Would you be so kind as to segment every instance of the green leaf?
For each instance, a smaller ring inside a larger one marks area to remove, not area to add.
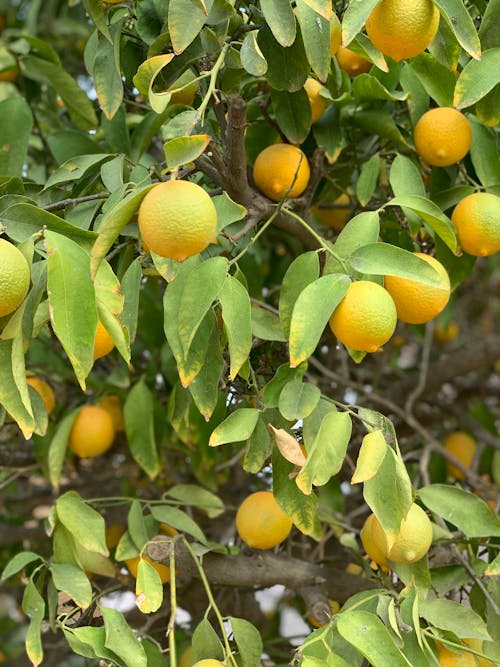
[[[291,380],[283,388],[280,394],[279,401],[279,410],[283,417],[289,421],[295,421],[299,419],[307,417],[315,408],[318,403],[321,396],[321,392],[318,387],[312,384],[295,380]]]
[[[296,14],[299,23],[304,44],[305,51],[309,62],[313,70],[321,81],[326,81],[330,68],[331,57],[330,52],[330,19],[333,14],[331,4],[324,2],[322,7],[318,6],[314,7],[315,3],[305,0],[297,0],[296,5]],[[329,11],[329,19],[324,15]],[[322,3],[316,3],[317,6]]]
[[[455,526],[468,537],[483,537],[500,536],[500,521],[482,499],[475,495],[460,488],[443,484],[433,484],[419,489],[418,496],[428,508]]]
[[[308,451],[306,462],[296,478],[296,483],[298,487],[304,494],[309,495],[312,490],[312,485],[321,486],[327,483],[331,477],[339,472],[343,464],[351,435],[352,427],[350,415],[346,412],[330,411],[323,419],[312,446]]]
[[[223,444],[247,440],[251,435],[257,423],[259,412],[256,408],[239,408],[228,416],[224,421],[215,428],[210,437],[209,446],[218,446]]]
[[[104,556],[108,556],[109,552],[106,546],[105,539],[105,525],[103,517],[86,503],[83,500],[76,491],[68,491],[58,498],[55,506],[58,518],[61,523],[69,532],[77,543],[78,543],[88,550]]]
[[[260,667],[261,663],[261,658],[263,650],[263,643],[259,632],[256,627],[245,619],[233,617],[229,617],[234,639],[238,648],[239,654],[243,667]]]
[[[412,667],[411,663],[407,660],[396,644],[389,631],[375,614],[361,610],[354,610],[338,614],[336,618],[337,628],[342,637],[351,644],[375,667],[386,667],[390,665],[394,667]]]
[[[343,121],[338,110],[334,105],[329,105],[321,117],[312,127],[312,132],[318,146],[325,150],[325,157],[330,165],[335,163],[346,144],[346,139],[343,130]]]
[[[93,352],[95,333],[98,321],[94,290],[90,274],[90,256],[77,243],[57,233],[48,231],[44,234],[47,253],[48,274],[47,287],[52,326],[72,365],[80,385],[85,391],[85,381],[94,363]],[[78,299],[73,298],[78,293]]]
[[[286,272],[282,282],[281,292],[279,304],[279,315],[284,334],[288,338],[290,331],[290,326],[293,310],[298,297],[307,286],[318,278],[319,274],[319,261],[317,253],[312,251],[301,254],[291,263]]]
[[[370,110],[357,111],[352,117],[352,123],[366,131],[370,134],[374,134],[386,139],[395,144],[406,147],[408,145],[405,138],[404,138],[390,113],[380,110]]]
[[[462,0],[434,0],[450,27],[456,36],[457,40],[467,53],[469,53],[472,57],[477,59],[481,58],[481,44],[476,29],[469,13]]]
[[[266,74],[268,67],[267,62],[262,53],[257,41],[257,34],[255,30],[245,34],[240,51],[241,63],[246,71],[253,76],[258,77],[264,76]]]
[[[62,418],[58,423],[55,431],[50,443],[47,458],[49,480],[53,488],[58,491],[60,479],[66,454],[69,437],[75,419],[78,413],[79,409],[74,409]]]
[[[211,136],[204,134],[174,138],[168,141],[163,145],[167,167],[171,170],[175,169],[181,166],[194,161],[203,153],[211,141]]]
[[[401,66],[400,75],[400,84],[404,92],[408,94],[407,105],[412,126],[416,124],[421,115],[427,111],[429,107],[429,96],[416,73],[412,68],[410,62],[403,62]],[[396,192],[393,194],[401,194]]]
[[[461,638],[473,638],[485,640],[491,640],[485,623],[481,617],[471,608],[452,600],[444,599],[428,599],[426,600],[421,600],[419,604],[420,616],[437,628],[451,632]]]
[[[207,13],[212,8],[213,0],[205,0],[206,12],[198,6],[195,6],[192,2],[186,3],[185,0],[170,0],[168,15],[168,28],[175,55],[182,53],[193,41],[197,36],[205,22],[207,18]]]
[[[91,253],[91,275],[94,280],[100,264],[107,254],[123,228],[131,219],[136,212],[142,200],[149,191],[155,185],[149,185],[135,189],[118,202],[111,207],[107,209],[100,222],[99,231],[99,235],[94,244]]]
[[[159,609],[163,600],[163,587],[160,575],[153,566],[146,559],[141,558],[138,565],[135,594],[136,592],[136,603],[138,608],[144,613],[153,613]]]
[[[212,201],[216,209],[217,215],[217,236],[220,231],[231,224],[244,218],[247,214],[247,209],[243,206],[235,202],[228,196],[226,192],[221,193],[223,194],[212,197]]]
[[[374,154],[369,160],[363,163],[357,183],[356,188],[357,197],[361,205],[365,206],[372,197],[378,182],[381,165],[381,160],[379,154]]]
[[[425,187],[423,183],[421,174],[414,162],[404,155],[398,154],[391,164],[389,176],[389,181],[395,197],[416,194],[425,197]],[[410,209],[403,208],[403,212],[408,221],[412,233],[417,233],[421,226],[421,220],[419,216]]]
[[[250,298],[247,290],[237,278],[228,275],[219,293],[219,299],[222,310],[222,317],[228,341],[230,360],[230,377],[233,381],[243,365],[247,360],[251,350],[252,340],[251,305]]]
[[[295,526],[304,534],[319,539],[321,535],[321,526],[318,516],[318,498],[312,493],[306,496],[300,491],[295,482],[290,476],[294,469],[294,465],[286,460],[281,454],[276,446],[272,453],[273,491],[276,500],[285,513],[289,516]]]
[[[57,590],[67,593],[74,601],[77,605],[83,609],[87,609],[92,600],[92,588],[89,580],[85,573],[79,568],[74,565],[67,563],[51,563],[50,568],[55,586]]]
[[[465,66],[456,82],[453,104],[457,109],[463,109],[472,105],[480,100],[496,86],[500,83],[500,48],[495,48],[485,51],[482,55],[481,60],[472,60]]]
[[[343,259],[349,258],[357,249],[369,244],[374,243],[378,240],[380,231],[379,216],[377,212],[365,212],[359,214],[347,222],[346,226],[342,229],[333,246],[334,252]],[[328,255],[325,267],[325,272],[332,273],[344,270],[342,266],[334,257]]]
[[[381,524],[386,534],[389,548],[393,545],[395,536],[399,533],[401,522],[406,515],[412,504],[413,500],[412,486],[405,466],[402,460],[391,448],[387,446],[385,456],[374,476],[365,481],[363,490],[365,500]]]
[[[43,559],[40,555],[30,551],[22,551],[11,558],[5,566],[0,577],[0,581],[4,581],[24,569],[28,564]]]
[[[217,319],[214,312],[209,312],[209,318],[212,323],[211,333],[208,342],[205,360],[202,367],[196,376],[189,384],[189,390],[198,409],[206,421],[209,421],[216,407],[220,396],[219,385],[225,366],[225,364],[220,347],[220,337]]]
[[[63,624],[62,629],[66,639],[70,647],[76,654],[92,659],[102,658],[113,663],[120,664],[117,656],[111,651],[105,648],[105,630],[104,626],[95,627],[91,626],[87,626],[70,628]]]
[[[409,208],[418,214],[427,224],[444,242],[450,249],[450,250],[456,254],[458,250],[458,244],[454,228],[448,217],[430,200],[422,196],[416,195],[405,195],[396,197],[389,201],[385,206],[391,206],[396,205]]]
[[[73,123],[79,128],[83,130],[95,129],[98,124],[97,117],[92,103],[85,92],[78,85],[74,79],[58,64],[33,56],[24,56],[22,60],[22,71],[27,77],[43,83],[51,85],[63,101]]]
[[[422,53],[411,59],[410,66],[417,76],[427,94],[437,102],[439,106],[452,106],[454,92],[456,81],[455,76],[451,70],[442,65],[429,53]]]
[[[275,38],[280,45],[284,47],[288,47],[292,45],[296,36],[296,24],[294,15],[290,4],[290,0],[261,0],[261,8],[265,19]]]
[[[500,158],[499,149],[497,145],[495,129],[486,127],[473,116],[469,116],[469,120],[472,130],[472,140],[470,150],[470,156],[477,175],[482,185],[486,188],[490,188],[500,185]]]
[[[86,10],[100,32],[104,35],[111,41],[111,37],[109,31],[106,15],[103,10],[104,8],[100,0],[84,0],[84,5]]]
[[[405,278],[425,284],[438,287],[441,283],[441,278],[437,271],[426,261],[412,253],[399,247],[380,242],[364,246],[353,253],[349,260],[351,266],[361,273],[377,275],[391,275]]]
[[[363,439],[361,447],[359,451],[356,467],[350,483],[352,484],[364,482],[375,476],[386,455],[387,446],[382,430],[375,430],[365,435]]]
[[[150,478],[154,478],[161,469],[161,463],[159,459],[154,429],[154,404],[153,395],[144,380],[140,380],[129,392],[123,410],[128,444],[133,457]]]
[[[10,97],[0,102],[0,116],[2,120],[0,127],[0,175],[21,176],[23,167],[25,163],[33,124],[33,119],[30,107],[22,97]]]
[[[304,375],[306,363],[296,369],[290,368],[289,364],[283,364],[277,368],[274,376],[264,387],[262,393],[262,399],[266,408],[274,408],[278,406],[279,402],[279,397],[283,388],[290,380],[294,379],[300,381]]]
[[[191,484],[180,484],[172,487],[164,494],[164,496],[173,498],[182,502],[182,504],[199,508],[210,518],[215,518],[224,512],[224,504],[222,500],[213,493],[199,486]]]
[[[128,533],[131,539],[139,551],[140,551],[149,539],[149,533],[146,524],[142,508],[142,504],[137,500],[133,500],[130,506],[127,518]]]
[[[153,85],[156,78],[162,69],[171,62],[174,57],[174,54],[161,54],[149,58],[141,63],[132,81],[142,95],[146,96],[151,107],[157,114],[161,114],[170,102],[172,95],[171,91],[166,90],[162,91],[155,91]]]
[[[151,513],[156,520],[178,530],[180,532],[190,535],[200,542],[206,544],[207,540],[202,531],[194,520],[183,511],[174,507],[163,505],[153,505],[151,508]]]
[[[368,17],[374,8],[381,0],[350,0],[350,1],[342,20],[342,45],[347,46],[362,29]]]
[[[291,92],[271,89],[271,94],[272,104],[278,126],[290,142],[294,144],[299,144],[303,142],[308,135],[311,125],[311,108],[308,97],[304,88],[297,91]]]
[[[179,318],[178,327],[180,340],[186,357],[200,325],[214,301],[220,293],[227,276],[228,266],[227,259],[219,256],[208,259],[197,266],[185,276],[176,278],[184,282],[179,308]]]
[[[35,427],[32,411],[26,407],[25,403],[29,403],[29,396],[26,383],[26,377],[24,363],[24,355],[22,349],[16,350],[21,342],[19,336],[16,340],[0,340],[0,372],[2,380],[0,384],[0,403],[15,420],[19,426],[26,440],[31,436]],[[21,379],[24,385],[18,386]]]
[[[33,666],[36,667],[42,663],[44,655],[41,638],[41,626],[45,612],[45,603],[37,588],[31,579],[24,590],[22,605],[23,612],[31,619],[25,635],[25,645],[26,653]]]
[[[300,31],[296,34],[295,40],[291,46],[283,47],[276,41],[269,27],[265,26],[259,30],[257,41],[259,47],[268,65],[266,78],[271,88],[278,90],[286,90],[292,92],[302,89],[309,73],[309,66]]]
[[[286,341],[279,318],[279,317],[272,312],[256,305],[252,305],[251,309],[252,331],[253,336],[263,340],[284,342]]]
[[[489,0],[484,11],[479,29],[479,35],[483,49],[495,48],[500,46],[500,27],[498,23],[498,17],[500,10],[500,0]]]
[[[321,277],[307,285],[296,300],[291,319],[289,340],[290,366],[296,367],[310,356],[314,351],[318,343],[328,321],[336,307],[345,295],[350,283],[349,277],[344,274],[330,274]]]
[[[105,647],[109,649],[118,656],[126,667],[147,667],[147,661],[145,653],[140,641],[136,636],[132,629],[127,623],[122,613],[114,609],[106,607],[101,607],[101,612],[103,617],[105,630]]]
[[[38,233],[44,229],[57,232],[80,243],[82,242],[90,242],[97,237],[95,232],[82,229],[71,224],[59,217],[32,204],[25,202],[14,204],[1,213],[1,222],[5,227],[10,237],[17,242],[22,242],[32,235]]]
[[[247,441],[247,447],[242,465],[245,471],[254,474],[260,471],[270,454],[270,434],[263,419],[259,416],[255,429]]]
[[[124,304],[121,318],[124,326],[129,331],[130,343],[133,343],[136,335],[139,309],[139,303],[142,275],[142,271],[140,259],[136,258],[128,267],[121,281],[121,288],[124,298]]]
[[[123,86],[121,73],[120,54],[121,34],[124,18],[112,24],[110,28],[111,41],[105,36],[99,38],[93,66],[92,75],[97,96],[101,107],[105,116],[108,120],[112,119],[122,103],[123,97]]]
[[[47,190],[62,183],[77,181],[88,175],[89,172],[96,171],[99,166],[104,162],[110,160],[113,156],[108,153],[94,153],[86,155],[78,155],[65,162],[56,169],[49,177],[43,190]]]
[[[366,72],[355,77],[352,86],[352,93],[356,101],[375,100],[392,100],[405,101],[408,97],[408,93],[397,91],[390,91],[374,76]]]
[[[193,650],[192,661],[199,661],[205,659],[223,660],[225,657],[224,649],[218,636],[211,624],[207,618],[203,618],[196,627],[193,633],[191,642]]]

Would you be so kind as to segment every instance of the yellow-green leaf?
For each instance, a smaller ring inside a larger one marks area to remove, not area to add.
[[[154,80],[162,69],[174,58],[174,54],[161,54],[150,58],[146,60],[140,65],[136,74],[133,79],[134,84],[142,95],[146,96],[152,109],[159,114],[164,110],[170,101],[172,93],[168,91],[158,92],[154,92],[153,87]]]
[[[387,445],[385,439],[381,430],[375,430],[365,435],[363,439],[361,447],[359,451],[356,468],[351,480],[352,484],[363,482],[373,477],[377,472],[386,454]]]
[[[136,594],[136,606],[144,613],[153,613],[159,609],[163,600],[163,587],[161,578],[156,569],[146,559],[141,558],[138,565],[135,594]]]
[[[211,141],[211,136],[204,134],[196,135],[175,138],[168,141],[164,144],[164,151],[167,167],[171,170],[175,169],[183,165],[194,161],[203,153]]]

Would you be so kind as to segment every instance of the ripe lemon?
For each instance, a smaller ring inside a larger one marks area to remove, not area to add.
[[[192,667],[193,663],[193,650],[192,646],[188,646],[183,652],[180,656],[179,661],[179,667]]]
[[[142,558],[152,565],[159,575],[162,583],[167,583],[170,579],[170,568],[164,564],[154,561],[147,556],[143,556]],[[134,578],[137,578],[138,568],[141,557],[137,557],[126,560],[125,562],[130,573]]]
[[[314,216],[319,222],[328,226],[334,229],[339,230],[343,228],[351,215],[351,202],[350,197],[344,192],[331,203],[335,206],[333,207],[328,207],[329,202],[320,202],[312,207],[312,212]]]
[[[112,419],[106,410],[99,406],[85,405],[80,410],[73,424],[69,439],[69,448],[78,456],[84,458],[90,458],[98,456],[107,451],[113,443],[115,432]]]
[[[141,202],[138,215],[138,221],[141,237],[150,250],[163,257],[179,261],[202,252],[214,240],[217,226],[217,212],[209,195],[202,187],[189,181],[172,180],[158,184],[152,188]]]
[[[19,70],[16,65],[3,70],[0,74],[0,82],[13,83],[18,79],[19,75]]]
[[[397,320],[396,308],[392,298],[388,291],[376,283],[369,281],[358,281],[350,284],[346,294],[334,311],[329,321],[330,328],[340,342],[354,350],[369,352],[375,352],[390,339],[395,329]]]
[[[468,652],[464,651],[455,652],[450,650],[445,646],[438,642],[436,642],[439,664],[443,667],[476,667],[477,664],[474,655]]]
[[[433,334],[434,339],[439,343],[444,343],[451,342],[457,339],[459,332],[459,325],[455,320],[451,320],[447,325],[436,324]]]
[[[328,100],[320,95],[321,90],[324,88],[317,80],[309,76],[304,84],[304,88],[308,97],[311,109],[311,122],[314,123],[320,119],[328,105]]]
[[[125,428],[124,418],[120,400],[115,394],[110,394],[101,398],[97,405],[106,410],[112,419],[114,426],[116,432],[123,432]]]
[[[350,49],[345,47],[340,46],[335,56],[337,60],[339,67],[349,75],[349,76],[354,77],[360,74],[369,72],[372,66],[372,63]]]
[[[338,50],[341,45],[342,39],[342,29],[341,24],[335,13],[330,21],[330,54],[332,57],[335,56]]]
[[[0,238],[0,318],[15,311],[25,298],[29,288],[30,282],[30,269],[27,260],[18,248],[11,243],[5,240]]]
[[[260,191],[270,199],[274,201],[280,201],[283,197],[292,198],[300,196],[304,191],[309,183],[310,171],[308,160],[304,153],[298,148],[290,144],[278,143],[269,146],[259,153],[255,161],[253,169],[253,176],[255,184]]]
[[[115,343],[102,323],[98,321],[94,342],[94,348],[93,357],[94,361],[106,355],[115,347]]]
[[[484,641],[477,639],[463,639],[464,643],[471,648],[475,650],[480,652],[484,652]],[[475,656],[477,662],[480,667],[495,667],[495,664],[491,661],[481,657]]]
[[[451,220],[456,229],[460,244],[465,252],[475,256],[488,256],[500,251],[500,197],[490,193],[474,193],[466,197],[459,202],[452,213]]]
[[[183,89],[173,93],[170,100],[170,104],[181,104],[189,106],[193,103],[195,97],[198,90],[198,83],[194,74],[191,70],[187,70],[166,90],[168,91],[180,88]]]
[[[445,439],[443,443],[444,448],[461,462],[464,467],[469,468],[472,462],[477,446],[476,440],[463,431],[457,431],[448,435]],[[448,473],[456,479],[464,479],[464,473],[448,461],[446,465]]]
[[[56,404],[55,396],[53,391],[49,384],[45,381],[35,376],[27,377],[27,384],[31,386],[38,392],[42,399],[45,405],[48,414],[51,414]]]
[[[421,324],[433,320],[444,308],[450,299],[450,284],[449,277],[445,269],[439,261],[432,257],[423,253],[414,253],[435,268],[440,277],[440,285],[435,287],[404,278],[393,276],[385,276],[384,285],[392,297],[396,306],[398,318],[404,322],[412,324]]]
[[[240,537],[248,546],[258,549],[269,549],[275,547],[287,538],[292,528],[292,522],[278,504],[271,491],[259,491],[248,496],[239,507],[236,516],[236,528]]]
[[[399,531],[393,544],[389,550],[385,533],[380,523],[375,516],[371,528],[371,537],[375,545],[382,553],[387,552],[387,559],[396,563],[413,563],[423,558],[428,551],[432,541],[432,525],[426,513],[417,504],[413,503],[404,519],[402,520]]]
[[[105,542],[108,549],[116,547],[121,537],[125,531],[125,526],[121,524],[110,524],[105,531]]]
[[[383,0],[373,9],[366,22],[366,31],[374,46],[382,52],[397,61],[417,55],[425,50],[436,34],[439,23],[439,11],[433,0]]]
[[[387,561],[387,549],[385,540],[379,543],[374,540],[373,533],[375,522],[379,523],[374,514],[370,514],[365,521],[360,533],[361,540],[365,551],[371,559],[373,561],[381,567],[389,569],[389,565]]]
[[[226,664],[218,660],[212,659],[204,659],[194,663],[192,667],[226,667]]]
[[[433,108],[422,115],[415,126],[413,137],[416,152],[424,161],[433,166],[445,167],[460,161],[468,152],[471,144],[472,132],[469,122],[463,114],[455,109],[448,107]]]

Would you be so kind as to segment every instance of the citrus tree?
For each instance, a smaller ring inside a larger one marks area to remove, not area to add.
[[[499,455],[500,177],[498,126],[500,111],[500,0],[254,0],[53,0],[42,2],[0,2],[0,459],[3,516],[0,523],[2,661],[8,665],[239,666],[294,664],[304,667],[470,665],[499,665]]]

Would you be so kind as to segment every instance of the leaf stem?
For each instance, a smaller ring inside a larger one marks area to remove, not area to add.
[[[209,102],[216,88],[216,81],[218,73],[223,66],[226,54],[231,45],[228,41],[223,47],[211,71],[208,89],[206,94],[197,110],[196,121],[200,121],[203,125],[204,119],[204,115]]]

